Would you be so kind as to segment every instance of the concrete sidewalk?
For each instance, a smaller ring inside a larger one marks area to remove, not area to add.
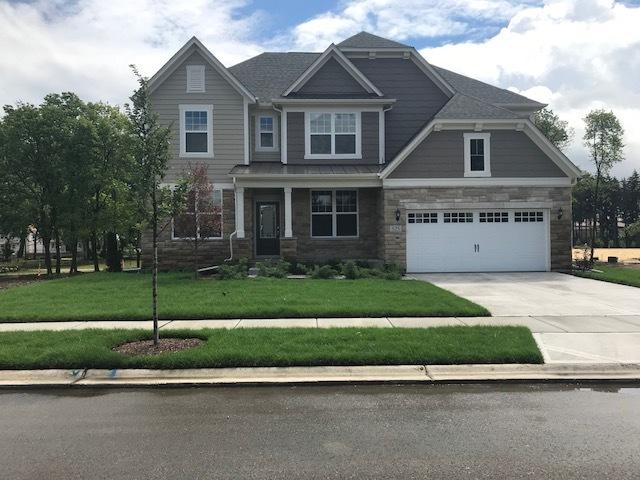
[[[249,319],[217,320],[178,320],[161,322],[161,330],[216,328],[257,328],[272,327],[323,328],[340,327],[425,328],[441,326],[471,326],[475,325],[506,326],[510,325],[525,326],[531,330],[546,362],[550,364],[640,363],[640,315],[583,316],[440,317],[422,317],[338,318]],[[25,331],[46,330],[50,331],[88,329],[150,329],[151,321],[91,321],[87,322],[45,322],[23,323],[0,323],[0,331]]]
[[[502,365],[408,365],[386,366],[286,367],[195,369],[176,370],[118,369],[106,370],[101,369],[0,371],[0,388],[93,387],[191,386],[196,385],[289,384],[378,383],[444,383],[467,382],[532,382],[623,381],[640,382],[640,364],[580,365],[530,365],[506,364]]]

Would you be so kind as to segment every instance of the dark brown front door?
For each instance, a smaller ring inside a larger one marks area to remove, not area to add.
[[[276,256],[280,255],[279,240],[280,231],[279,226],[279,202],[256,202],[256,256]]]

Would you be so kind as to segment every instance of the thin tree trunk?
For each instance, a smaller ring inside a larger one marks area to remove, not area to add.
[[[94,272],[98,272],[99,270],[98,251],[97,238],[97,234],[95,230],[94,229],[91,233],[91,244]]]
[[[36,232],[34,233],[33,234],[33,241],[34,245],[33,254],[33,260],[36,260],[37,256],[37,232]]]
[[[78,247],[78,243],[77,239],[73,239],[75,240],[71,243],[71,260],[69,272],[70,274],[74,274],[78,273],[77,262]]]
[[[157,294],[158,272],[158,248],[157,244],[158,240],[158,208],[155,187],[152,196],[153,219],[152,220],[152,246],[153,250],[152,273],[152,308],[153,330],[153,341],[156,346],[159,342],[158,313],[157,310]]]
[[[56,275],[60,275],[61,271],[61,258],[60,237],[59,232],[57,228],[56,228],[54,232],[55,243],[56,263],[55,269],[56,273]]]
[[[600,177],[600,172],[598,169],[596,179],[596,183],[594,193],[593,209],[591,235],[590,263],[593,264],[594,260],[594,256],[595,242],[597,226],[597,212],[598,200]]]
[[[50,241],[51,239],[47,236],[42,236],[42,240],[44,249],[44,258],[47,275],[51,275],[53,274],[51,258],[50,245]]]
[[[19,259],[24,258],[26,255],[26,238],[25,236],[21,236],[18,250],[16,254],[16,258]]]

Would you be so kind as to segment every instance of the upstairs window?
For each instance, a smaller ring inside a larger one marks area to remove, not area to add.
[[[276,138],[277,130],[277,123],[276,118],[272,115],[260,115],[256,117],[256,150],[261,151],[270,151],[277,150],[277,142]]]
[[[490,169],[490,133],[466,133],[463,135],[464,141],[464,171],[465,177],[487,177],[491,176]]]
[[[172,239],[215,239],[222,238],[222,190],[216,189],[211,191],[209,195],[197,195],[197,192],[192,191],[188,193],[187,198],[186,207],[184,213],[173,218],[172,227]]]
[[[360,114],[356,112],[307,112],[305,128],[306,132],[305,153],[305,158],[360,158]]]
[[[358,237],[358,194],[357,190],[319,190],[311,192],[311,237]]]
[[[213,158],[213,110],[211,105],[181,105],[180,108],[180,151],[181,157]]]
[[[205,69],[204,65],[189,65],[186,67],[187,75],[187,84],[186,93],[192,93],[205,92]]]

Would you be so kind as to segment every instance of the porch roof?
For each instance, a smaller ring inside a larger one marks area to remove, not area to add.
[[[237,183],[249,186],[249,183],[257,186],[257,182],[275,182],[281,186],[302,186],[307,183],[311,186],[318,182],[325,183],[338,182],[342,183],[366,182],[366,186],[381,186],[381,181],[378,175],[381,170],[380,165],[342,165],[328,164],[324,165],[314,164],[283,164],[279,162],[255,162],[248,165],[237,165],[230,170],[229,174]]]

